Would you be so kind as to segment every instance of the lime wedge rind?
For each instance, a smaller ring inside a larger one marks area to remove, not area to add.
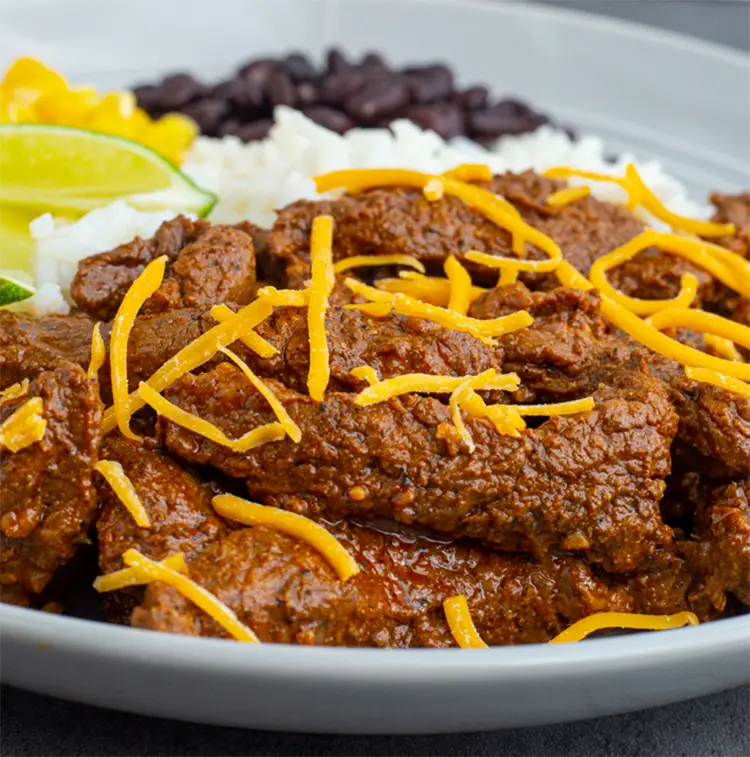
[[[21,279],[16,272],[8,272],[0,271],[0,307],[5,306],[22,301],[31,297],[36,293],[35,287]]]

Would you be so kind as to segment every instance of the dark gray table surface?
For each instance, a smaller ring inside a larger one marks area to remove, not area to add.
[[[681,755],[693,757],[744,757],[750,755],[750,688],[745,687],[681,704],[593,721],[499,732],[428,737],[346,737],[281,734],[193,725],[126,714],[61,701],[4,686],[0,688],[0,754],[5,755],[149,755],[463,755]],[[750,4],[745,0],[726,2],[719,0],[550,0],[551,4],[623,18],[697,36],[750,51]]]
[[[689,702],[632,714],[570,724],[485,733],[411,737],[364,737],[286,734],[194,725],[102,710],[1,687],[2,711],[0,722],[3,755],[33,755],[181,755],[192,756],[215,755],[279,756],[314,755],[405,755],[416,757],[438,755],[462,756],[563,755],[567,757],[597,755],[639,756],[644,755],[705,757],[716,756],[744,757],[750,754],[748,727],[750,691],[745,687]]]

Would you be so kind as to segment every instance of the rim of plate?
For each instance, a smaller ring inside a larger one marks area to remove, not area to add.
[[[689,654],[716,655],[748,649],[750,615],[723,619],[670,631],[647,632],[624,636],[592,639],[584,643],[554,645],[542,644],[496,647],[484,650],[446,649],[392,649],[306,646],[279,644],[250,645],[223,639],[193,637],[161,633],[2,604],[0,608],[0,634],[27,646],[56,647],[99,658],[134,656],[163,667],[176,667],[205,671],[207,666],[221,674],[267,674],[276,677],[327,679],[345,682],[358,680],[364,671],[372,681],[401,679],[419,683],[444,681],[462,673],[478,680],[496,677],[499,671],[507,675],[550,676],[552,665],[557,675],[581,671],[581,666],[596,666],[597,670],[614,671],[638,665],[658,665],[683,659]],[[750,56],[729,46],[631,21],[604,17],[581,10],[494,0],[400,0],[412,4],[451,6],[474,12],[553,19],[558,23],[663,45],[694,56],[711,57],[727,65],[750,69]],[[54,0],[40,0],[26,6],[29,13],[36,12]],[[6,6],[26,4],[25,0],[6,1]]]

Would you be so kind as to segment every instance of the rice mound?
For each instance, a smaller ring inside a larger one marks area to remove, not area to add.
[[[462,137],[448,142],[406,120],[395,121],[389,129],[354,129],[341,136],[318,125],[296,110],[280,106],[274,113],[275,124],[266,140],[244,144],[237,137],[198,138],[186,156],[182,169],[200,185],[216,193],[220,199],[209,217],[213,222],[228,223],[249,220],[268,229],[273,225],[277,210],[296,200],[319,198],[312,176],[330,171],[351,168],[405,168],[437,174],[466,162],[487,164],[494,173],[544,170],[561,164],[583,170],[622,175],[627,162],[634,162],[645,182],[671,211],[692,217],[706,218],[710,209],[690,200],[683,185],[665,173],[658,162],[639,163],[632,155],[623,154],[614,163],[607,160],[603,141],[589,135],[574,141],[565,133],[544,125],[532,134],[501,138],[488,150]],[[177,212],[140,212],[119,201],[91,212],[73,224],[61,225],[47,213],[31,223],[31,232],[36,242],[37,294],[14,308],[38,314],[69,312],[69,289],[79,259],[132,240],[135,236],[150,237],[162,222],[176,216]],[[619,203],[625,199],[624,191],[614,184],[574,180],[570,183],[590,183],[594,196]]]

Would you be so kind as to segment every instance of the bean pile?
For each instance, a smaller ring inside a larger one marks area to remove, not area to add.
[[[394,70],[378,53],[369,52],[357,63],[350,61],[340,50],[332,49],[327,52],[325,66],[317,69],[306,55],[296,53],[277,59],[268,58],[254,59],[241,66],[233,77],[214,86],[206,85],[188,73],[172,74],[159,83],[140,86],[134,90],[140,106],[155,118],[175,110],[192,117],[206,136],[235,135],[244,141],[263,139],[271,128],[273,107],[281,105],[297,108],[320,125],[342,134],[353,127],[385,127],[395,119],[406,118],[447,138],[463,135],[481,143],[487,143],[501,136],[530,132],[551,119],[516,99],[495,100],[486,86],[476,85],[463,89],[457,88],[452,69],[439,63]]]

